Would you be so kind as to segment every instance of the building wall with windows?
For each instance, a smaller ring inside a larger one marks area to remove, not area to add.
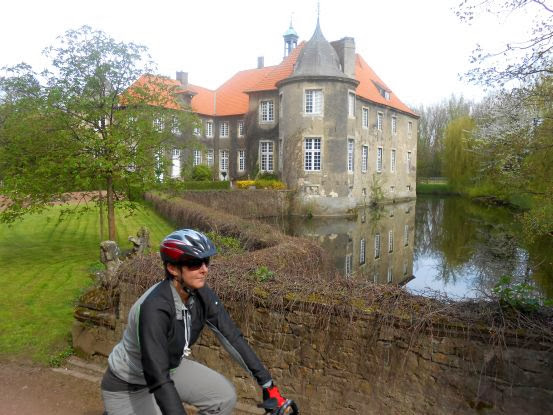
[[[232,180],[254,176],[259,173],[277,174],[297,196],[299,213],[307,207],[313,214],[326,215],[344,214],[376,201],[399,201],[414,198],[416,194],[416,153],[418,118],[373,71],[359,54],[355,53],[354,38],[345,38],[329,43],[324,36],[318,23],[310,40],[288,50],[282,62],[275,66],[263,67],[263,60],[259,59],[257,68],[239,72],[214,91],[188,83],[188,74],[177,72],[177,86],[201,119],[202,127],[195,135],[203,150],[201,163],[214,167],[215,176],[222,180]],[[186,163],[183,152],[181,166]]]

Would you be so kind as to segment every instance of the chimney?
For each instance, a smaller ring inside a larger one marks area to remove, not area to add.
[[[345,37],[341,39],[330,43],[336,51],[340,61],[342,69],[346,76],[355,77],[355,45],[354,38],[350,37]]]
[[[264,58],[263,56],[259,56],[257,62],[257,68],[260,69],[264,67]]]
[[[178,71],[176,73],[176,78],[183,86],[187,86],[188,84],[188,72]]]

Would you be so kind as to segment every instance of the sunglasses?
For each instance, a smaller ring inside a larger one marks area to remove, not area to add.
[[[210,258],[208,256],[207,258],[199,259],[191,259],[186,261],[182,263],[182,265],[187,267],[189,270],[194,271],[200,269],[204,263],[208,268],[210,262]]]

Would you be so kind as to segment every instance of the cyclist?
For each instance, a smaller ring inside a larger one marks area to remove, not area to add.
[[[210,259],[217,251],[211,240],[202,233],[189,229],[182,229],[169,234],[161,243],[160,252],[167,279],[154,285],[143,294],[130,309],[128,323],[121,341],[115,346],[108,359],[108,367],[101,383],[102,398],[108,415],[186,414],[182,402],[186,402],[199,408],[199,414],[231,414],[236,402],[236,396],[233,385],[220,374],[190,358],[190,348],[196,341],[205,325],[215,332],[221,343],[230,353],[257,381],[262,388],[264,401],[273,403],[277,407],[274,413],[284,412],[277,409],[293,407],[297,411],[294,403],[282,397],[267,370],[245,340],[216,295],[206,284]]]

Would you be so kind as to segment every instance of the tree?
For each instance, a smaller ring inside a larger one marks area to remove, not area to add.
[[[524,13],[531,13],[534,17],[528,28],[527,38],[506,44],[502,49],[486,51],[479,44],[472,53],[471,62],[474,66],[466,75],[470,80],[482,84],[494,86],[502,86],[513,79],[526,83],[530,78],[553,75],[553,4],[547,0],[463,0],[456,11],[457,16],[463,21],[471,23],[480,14],[485,13],[513,18]]]
[[[179,86],[163,77],[148,76],[145,83],[134,82],[142,75],[153,70],[145,47],[131,43],[118,42],[103,32],[85,26],[79,29],[67,31],[55,45],[45,49],[45,55],[51,59],[51,67],[39,74],[24,64],[7,69],[8,75],[0,79],[0,102],[2,118],[0,129],[0,169],[4,178],[1,191],[12,203],[0,216],[3,221],[11,221],[30,211],[41,209],[53,199],[70,190],[106,189],[109,238],[116,239],[115,205],[122,202],[131,209],[135,206],[116,197],[128,189],[145,189],[159,181],[167,167],[166,149],[184,147],[196,124],[196,117],[186,109],[179,97]]]
[[[443,161],[444,167],[444,173],[448,179],[449,184],[458,190],[471,183],[477,172],[477,160],[473,150],[472,132],[475,127],[475,121],[470,117],[464,115],[453,120],[448,124],[445,132]]]

